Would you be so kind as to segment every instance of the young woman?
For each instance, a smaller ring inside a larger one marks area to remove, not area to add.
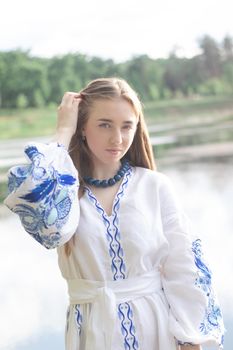
[[[204,260],[200,239],[191,232],[189,221],[179,204],[172,185],[167,176],[156,169],[140,102],[135,92],[124,80],[115,78],[93,80],[80,93],[66,92],[58,109],[58,118],[56,136],[50,144],[29,143],[24,150],[30,164],[10,169],[9,175],[9,194],[4,203],[19,216],[25,230],[46,248],[57,248],[60,268],[63,276],[67,281],[70,303],[67,313],[66,340],[66,350],[130,350],[135,349],[146,350],[201,349],[201,345],[210,345],[222,350],[224,327],[222,317],[212,282],[212,273]]]

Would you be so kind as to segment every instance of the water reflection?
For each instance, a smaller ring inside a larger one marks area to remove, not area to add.
[[[208,162],[180,163],[169,165],[167,161],[158,161],[159,170],[167,174],[171,179],[180,198],[183,208],[191,220],[193,226],[193,230],[197,232],[203,240],[206,250],[206,255],[212,269],[215,280],[216,287],[222,307],[227,332],[225,336],[225,350],[231,350],[233,341],[233,282],[232,278],[233,262],[232,250],[233,242],[232,228],[233,226],[232,205],[233,191],[233,165],[233,159],[229,157],[218,162],[209,160]]]
[[[55,251],[47,251],[24,232],[17,218],[13,214],[5,217],[6,211],[2,216],[0,222],[0,256],[2,269],[1,278],[1,295],[0,302],[1,316],[0,327],[1,331],[0,344],[0,349],[28,349],[33,350],[41,348],[52,348],[56,343],[56,349],[61,350],[65,349],[61,341],[58,347],[57,343],[63,333],[65,319],[64,319],[67,300],[66,288],[57,266],[57,257]],[[200,162],[181,164],[169,164],[161,159],[158,162],[158,170],[164,172],[171,178],[177,193],[186,212],[193,224],[193,228],[200,234],[207,248],[208,258],[213,270],[220,299],[227,322],[228,332],[226,336],[225,350],[231,350],[231,324],[230,317],[233,311],[233,282],[231,277],[233,265],[232,247],[233,239],[232,230],[233,224],[232,207],[233,189],[232,162]],[[45,338],[43,334],[53,334],[53,336]],[[40,344],[40,336],[45,340]]]

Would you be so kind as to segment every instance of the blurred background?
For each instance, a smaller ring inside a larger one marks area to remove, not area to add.
[[[213,271],[227,330],[225,338],[225,350],[231,350],[233,341],[233,286],[232,275],[233,261],[232,250],[233,144],[233,39],[232,2],[227,0],[217,1],[147,1],[139,2],[130,0],[114,2],[105,0],[82,2],[70,0],[53,2],[42,0],[38,3],[22,0],[1,3],[0,40],[0,197],[1,203],[7,193],[7,170],[14,165],[25,163],[23,152],[24,145],[30,140],[49,141],[54,133],[56,120],[56,109],[65,91],[78,91],[91,80],[99,77],[118,76],[127,80],[138,93],[144,105],[144,111],[154,149],[158,170],[167,174],[173,182],[185,210],[204,243],[207,256]],[[0,203],[0,296],[0,350],[19,350],[64,349],[65,314],[68,301],[65,281],[61,277],[57,264],[56,251],[47,251],[25,233],[21,227],[18,218]]]

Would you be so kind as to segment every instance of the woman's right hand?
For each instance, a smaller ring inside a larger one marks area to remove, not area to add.
[[[78,107],[80,102],[82,98],[80,93],[70,92],[66,92],[63,97],[60,105],[57,110],[57,124],[55,140],[58,142],[63,144],[68,149],[71,139],[75,132],[77,127],[78,115]]]

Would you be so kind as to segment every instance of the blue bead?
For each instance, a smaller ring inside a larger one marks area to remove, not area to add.
[[[114,178],[116,182],[120,180],[121,178],[121,176],[117,174],[117,175],[114,176]]]
[[[107,187],[108,185],[108,180],[103,180],[100,182],[100,186],[103,187]]]
[[[107,180],[101,180],[95,179],[91,177],[84,177],[84,181],[91,185],[98,187],[102,187],[103,188],[108,187],[113,185],[122,178],[125,174],[130,168],[130,166],[129,162],[125,159],[123,160],[122,160],[120,169],[114,177]]]
[[[115,184],[116,182],[117,181],[113,178],[112,178],[108,180],[108,184],[111,186]]]
[[[88,182],[93,179],[90,177],[84,177],[84,181]]]
[[[94,184],[95,179],[92,178],[88,180],[88,183],[92,185]]]
[[[101,182],[100,180],[96,179],[95,179],[92,184],[97,187],[99,187],[99,186]]]

